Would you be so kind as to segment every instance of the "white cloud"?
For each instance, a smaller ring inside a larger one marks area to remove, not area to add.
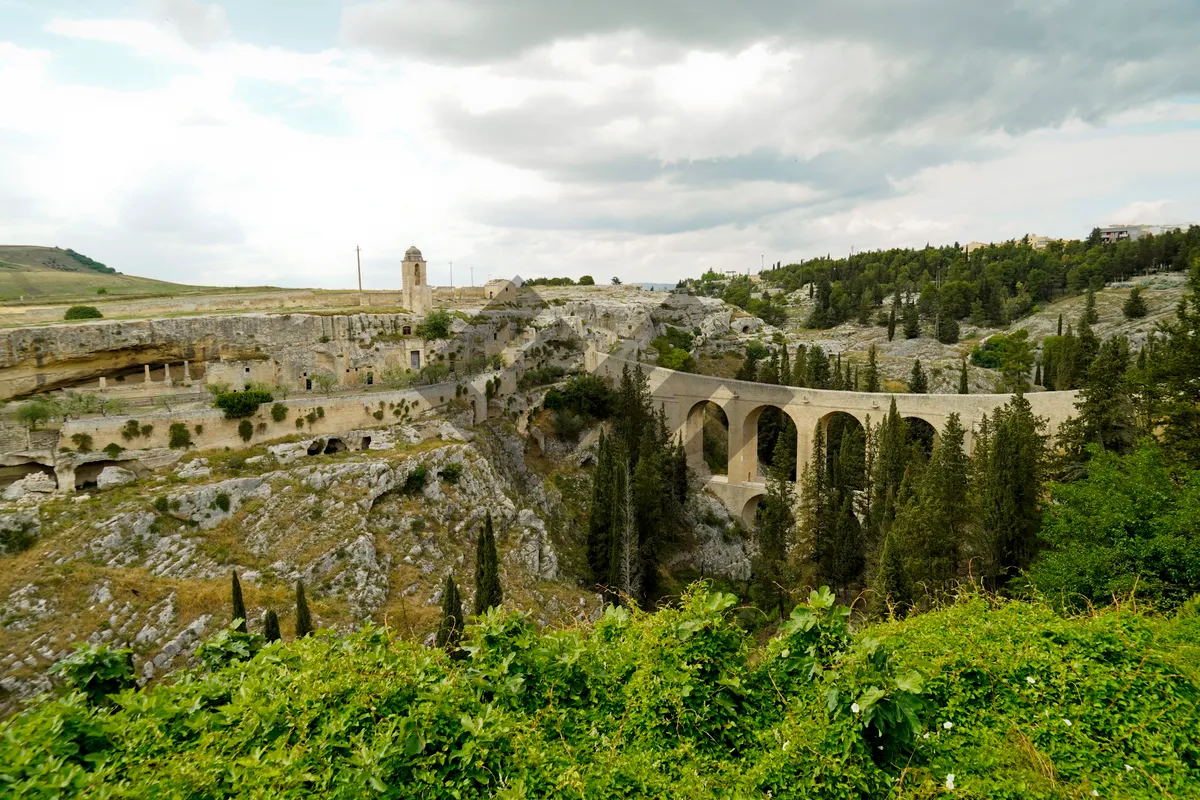
[[[433,280],[448,281],[448,261],[455,260],[456,283],[498,275],[577,274],[668,282],[709,267],[736,268],[858,249],[1008,238],[1030,232],[1073,237],[1108,221],[1200,221],[1194,187],[1200,177],[1200,107],[1154,95],[1102,121],[1085,122],[1070,112],[1069,84],[1040,89],[1036,62],[1013,61],[1003,76],[935,102],[882,131],[868,130],[893,93],[929,80],[927,63],[862,37],[737,35],[730,45],[714,23],[689,42],[629,26],[604,26],[525,41],[506,56],[448,63],[422,54],[379,55],[350,48],[304,53],[239,40],[216,5],[177,0],[154,3],[146,19],[52,19],[46,28],[63,42],[52,51],[0,41],[0,209],[0,241],[68,245],[128,272],[188,282],[352,286],[354,245],[362,245],[367,286],[396,286],[401,252],[414,242],[430,257]],[[127,91],[55,80],[55,65],[79,41],[110,45],[115,53],[139,58],[162,79],[154,89]],[[1006,125],[1005,109],[1020,107],[1021,90],[1067,107],[1047,126]],[[448,35],[470,3],[427,2],[434,38]],[[372,12],[383,26],[400,5],[376,5]]]

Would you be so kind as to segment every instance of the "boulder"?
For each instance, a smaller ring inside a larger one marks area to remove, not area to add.
[[[42,472],[34,472],[24,477],[5,488],[2,496],[4,500],[13,501],[21,500],[30,497],[40,497],[51,494],[57,491],[57,483],[54,477]]]
[[[101,490],[129,484],[137,481],[137,476],[132,472],[123,468],[115,466],[107,466],[100,473],[97,479],[97,486]]]

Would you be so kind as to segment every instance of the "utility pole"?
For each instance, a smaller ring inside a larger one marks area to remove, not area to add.
[[[452,290],[454,286],[453,279],[453,262],[451,261],[449,262],[450,268],[450,287]]]
[[[356,256],[358,279],[358,289],[361,294],[362,291],[361,264],[360,247],[356,246]]]
[[[470,278],[472,288],[474,286],[473,275],[473,265],[471,265],[470,270]]]

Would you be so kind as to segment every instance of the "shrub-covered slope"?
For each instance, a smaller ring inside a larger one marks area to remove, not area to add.
[[[611,609],[593,626],[538,634],[524,616],[492,612],[467,630],[464,659],[393,639],[377,628],[342,638],[329,634],[263,649],[254,659],[208,673],[184,673],[173,683],[113,696],[109,709],[94,711],[81,693],[43,702],[0,727],[0,795],[23,797],[588,797],[956,797],[972,798],[1191,797],[1200,792],[1200,676],[1194,643],[1200,631],[1194,604],[1168,620],[1121,607],[1066,620],[1042,605],[970,597],[947,609],[849,634],[847,613],[828,592],[814,593],[765,648],[756,648],[731,620],[732,596],[696,590],[674,608],[650,616]]]

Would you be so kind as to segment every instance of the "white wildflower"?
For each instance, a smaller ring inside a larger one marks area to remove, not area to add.
[[[945,721],[942,726],[944,729],[949,730],[953,728],[953,723],[950,721]]]
[[[1071,727],[1073,722],[1069,719],[1063,718],[1062,721],[1067,727]]]
[[[930,737],[930,733],[928,731],[924,733],[922,738],[927,739],[931,738]]]
[[[1029,685],[1033,685],[1036,683],[1036,679],[1032,676],[1026,676],[1025,680]]]
[[[1094,789],[1091,792],[1091,796],[1095,797],[1099,797],[1100,796],[1098,791]]]
[[[947,790],[955,790],[955,775],[952,773],[947,773],[946,779],[945,786]]]
[[[1131,765],[1125,764],[1124,766],[1126,771],[1132,771],[1133,767]]]
[[[856,714],[860,713],[860,706],[856,702],[851,704],[851,711]]]

